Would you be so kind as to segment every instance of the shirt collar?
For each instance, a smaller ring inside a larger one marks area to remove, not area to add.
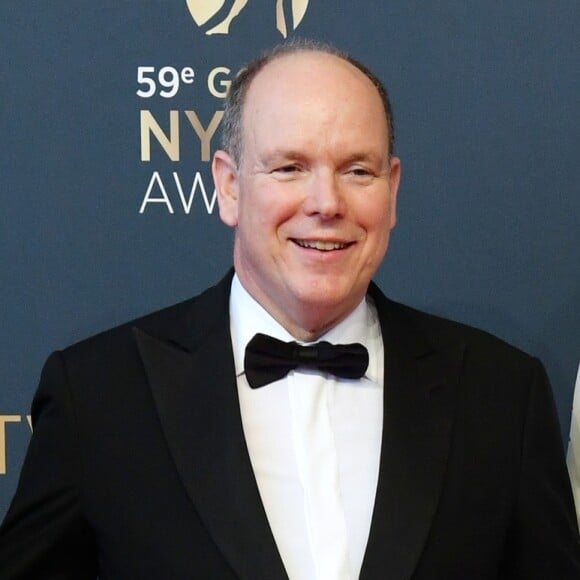
[[[263,333],[286,342],[297,340],[267,312],[247,291],[235,273],[232,282],[230,297],[230,328],[234,357],[236,376],[240,376],[244,371],[244,358],[246,345],[256,333]],[[336,344],[345,344],[357,342],[362,344],[369,350],[369,365],[365,376],[372,381],[378,381],[377,356],[377,344],[383,344],[380,340],[380,327],[376,310],[369,295],[342,321],[319,338],[317,342],[323,340]],[[378,332],[379,342],[375,339]]]

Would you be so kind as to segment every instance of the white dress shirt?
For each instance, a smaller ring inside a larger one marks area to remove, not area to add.
[[[373,304],[366,299],[343,321],[319,339],[336,344],[361,343],[369,350],[369,366],[364,377],[358,380],[340,379],[318,371],[298,368],[280,380],[257,389],[250,388],[245,377],[243,364],[246,345],[256,333],[260,332],[284,341],[296,340],[253,299],[234,275],[230,300],[231,332],[243,430],[257,484],[273,536],[290,580],[356,580],[359,575],[368,538],[377,485],[382,434],[384,353],[379,321]]]

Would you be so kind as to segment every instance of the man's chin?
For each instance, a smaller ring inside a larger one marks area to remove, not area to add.
[[[303,284],[296,288],[295,295],[299,303],[303,304],[305,308],[313,308],[332,309],[344,307],[345,303],[353,302],[358,303],[366,293],[366,287],[362,287],[358,292],[357,284],[353,284],[351,280],[346,280],[340,276],[321,276],[302,280]]]
[[[353,311],[363,298],[364,293],[359,297],[353,297],[353,294],[324,291],[319,291],[302,294],[297,301],[294,310],[296,319],[301,321],[303,328],[321,328],[334,325]]]

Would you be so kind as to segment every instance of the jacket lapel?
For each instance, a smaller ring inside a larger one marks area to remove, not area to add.
[[[370,292],[376,303],[380,318],[385,350],[385,378],[383,434],[378,485],[370,533],[360,578],[364,580],[387,577],[391,580],[405,580],[411,578],[423,550],[437,506],[443,483],[449,449],[455,407],[456,389],[463,352],[463,344],[451,344],[435,350],[419,329],[414,328],[413,317],[405,313],[405,309],[389,301],[373,285]]]
[[[258,578],[281,580],[287,577],[268,524],[252,469],[242,429],[229,328],[228,303],[231,273],[215,289],[211,289],[193,302],[185,315],[176,316],[167,332],[135,328],[134,333],[150,384],[165,436],[182,481],[196,509],[216,543],[240,578],[247,580]]]

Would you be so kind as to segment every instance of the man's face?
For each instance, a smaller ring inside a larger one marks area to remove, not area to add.
[[[258,73],[249,88],[244,106],[242,158],[238,167],[225,152],[217,152],[213,162],[221,219],[228,225],[236,228],[234,265],[241,282],[251,295],[293,335],[303,340],[314,339],[347,316],[360,302],[387,249],[390,231],[395,225],[396,197],[400,173],[399,160],[388,156],[388,128],[382,103],[375,87],[358,69],[336,57],[320,53],[304,52],[278,58]]]

